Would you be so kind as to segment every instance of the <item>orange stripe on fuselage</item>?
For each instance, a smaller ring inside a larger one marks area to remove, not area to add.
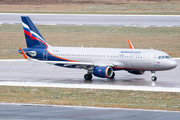
[[[49,54],[55,57],[66,61],[74,62],[78,62],[80,61],[71,60],[67,59],[57,56],[54,55],[48,51],[48,46],[46,49]]]

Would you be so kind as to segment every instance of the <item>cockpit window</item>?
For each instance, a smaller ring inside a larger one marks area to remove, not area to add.
[[[159,56],[158,59],[170,59],[170,57],[168,56]]]
[[[164,56],[167,58],[165,59],[170,59],[170,57],[168,56]]]

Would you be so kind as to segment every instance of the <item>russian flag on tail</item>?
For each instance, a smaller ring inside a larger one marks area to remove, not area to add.
[[[26,40],[27,46],[28,48],[37,47],[47,47],[48,45],[37,29],[31,20],[28,16],[21,16],[22,22],[23,27]]]

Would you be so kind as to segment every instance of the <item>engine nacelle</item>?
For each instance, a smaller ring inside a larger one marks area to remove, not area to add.
[[[138,75],[146,73],[144,72],[146,71],[139,70],[128,70],[129,73]]]
[[[103,78],[109,78],[113,76],[113,71],[112,67],[94,67],[93,72],[94,76],[95,76]]]

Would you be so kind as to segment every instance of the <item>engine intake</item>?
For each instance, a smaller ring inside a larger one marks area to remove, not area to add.
[[[113,75],[113,71],[112,67],[108,67],[104,66],[106,67],[94,67],[93,72],[94,76],[100,77],[103,78],[111,78]]]

